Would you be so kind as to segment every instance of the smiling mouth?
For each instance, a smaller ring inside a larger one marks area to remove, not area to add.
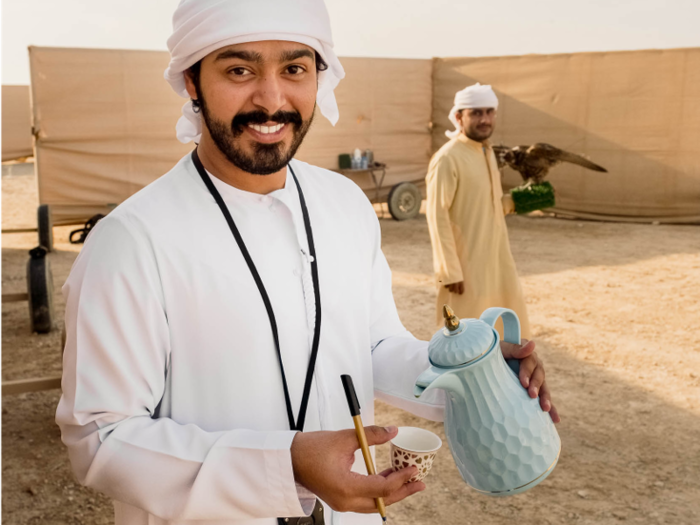
[[[270,134],[274,134],[280,132],[284,128],[285,124],[278,124],[274,126],[267,126],[255,124],[248,124],[248,127],[264,135]]]

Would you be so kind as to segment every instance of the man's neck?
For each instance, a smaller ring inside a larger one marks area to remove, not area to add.
[[[256,175],[245,171],[232,164],[229,160],[213,142],[210,137],[203,135],[197,149],[198,154],[204,168],[211,174],[226,183],[238,189],[252,193],[265,194],[284,188],[288,171],[286,167],[275,173],[268,175]]]
[[[479,140],[472,138],[466,135],[467,134],[463,131],[462,130],[461,134],[463,138],[469,141],[476,143],[480,145],[485,146],[488,144],[488,137],[487,139]]]

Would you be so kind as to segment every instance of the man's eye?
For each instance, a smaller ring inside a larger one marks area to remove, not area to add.
[[[244,76],[251,73],[245,68],[241,67],[237,67],[229,70],[229,74],[230,73],[236,76]]]
[[[287,70],[290,74],[294,75],[298,75],[306,71],[303,67],[296,65],[292,65],[287,68]]]

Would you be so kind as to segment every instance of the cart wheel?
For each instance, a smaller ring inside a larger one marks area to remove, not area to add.
[[[414,218],[419,213],[422,199],[421,191],[413,184],[408,182],[404,182],[393,187],[390,192],[388,198],[388,207],[392,217],[396,220],[405,220]]]
[[[40,205],[37,210],[38,220],[38,235],[39,245],[45,247],[48,252],[53,252],[53,225],[50,207],[49,205]]]
[[[50,264],[45,247],[39,246],[29,252],[30,258],[27,264],[27,284],[30,321],[32,332],[47,333],[52,330],[54,313],[53,308],[53,282]]]

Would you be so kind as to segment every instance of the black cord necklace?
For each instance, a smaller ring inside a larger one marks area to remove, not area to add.
[[[255,281],[266,309],[270,324],[281,373],[289,426],[291,430],[303,431],[320,339],[321,321],[321,307],[317,260],[309,215],[302,189],[292,167],[288,165],[298,191],[304,222],[309,247],[316,313],[314,333],[311,352],[305,380],[302,398],[298,417],[295,421],[280,348],[278,330],[275,315],[268,295],[262,280],[233,219],[221,196],[203,166],[195,149],[192,153],[192,159],[200,176],[217,203],[222,212]]]

